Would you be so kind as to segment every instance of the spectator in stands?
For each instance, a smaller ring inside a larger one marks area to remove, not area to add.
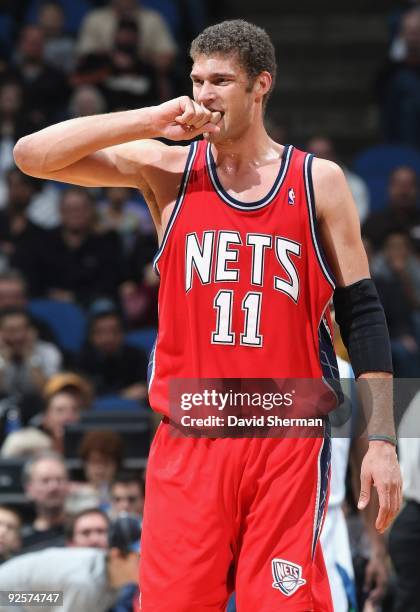
[[[135,20],[121,20],[116,27],[114,45],[110,51],[90,53],[79,58],[72,80],[73,85],[89,84],[102,87],[109,111],[115,111],[152,105],[158,102],[158,74],[155,67],[139,57],[137,44],[138,34],[138,26]]]
[[[405,411],[398,429],[398,441],[399,457],[403,480],[403,495],[405,503],[402,509],[392,526],[389,536],[389,552],[396,575],[396,588],[393,612],[409,612],[418,610],[420,599],[420,557],[419,553],[420,547],[420,433],[419,423],[420,403],[420,392],[417,391]]]
[[[385,238],[391,230],[397,227],[405,230],[411,237],[416,249],[420,251],[420,210],[417,206],[419,193],[418,188],[418,181],[415,171],[411,168],[404,166],[395,169],[390,175],[388,191],[388,205],[385,209],[372,213],[365,222],[362,228],[362,234],[369,239],[374,250],[376,251],[381,248]]]
[[[138,48],[141,60],[151,64],[157,69],[160,80],[160,96],[163,100],[168,97],[169,89],[167,78],[168,71],[173,63],[176,53],[176,45],[168,28],[159,13],[141,6],[136,0],[109,0],[108,6],[94,10],[86,16],[81,28],[78,46],[78,54],[83,55],[94,52],[110,51],[114,40],[118,24],[122,20],[132,20],[136,22],[138,34]]]
[[[25,280],[21,273],[17,270],[11,268],[0,274],[0,312],[5,309],[12,308],[17,308],[27,311],[28,306],[27,289]],[[30,317],[31,326],[36,332],[39,339],[56,344],[56,339],[54,333],[46,322],[28,313]]]
[[[26,286],[25,280],[18,270],[9,269],[0,275],[0,311],[6,308],[10,308],[12,307],[25,309],[27,305]]]
[[[52,66],[67,73],[71,71],[74,65],[75,43],[71,36],[64,33],[64,15],[62,7],[59,3],[52,1],[46,1],[40,7],[38,17],[38,24],[43,34],[45,43],[44,48],[44,58],[47,63]]]
[[[89,377],[95,389],[97,395],[108,395],[117,394],[129,399],[142,400],[147,397],[147,387],[146,383],[148,359],[145,353],[138,348],[125,344],[124,339],[123,324],[120,316],[113,305],[106,302],[98,301],[97,305],[93,305],[90,317],[87,342],[78,362],[79,369]]]
[[[15,431],[9,433],[1,447],[0,454],[1,458],[15,458],[28,459],[42,452],[52,450],[52,442],[49,436],[34,427],[26,427],[19,430]]]
[[[81,85],[75,89],[69,103],[69,118],[88,116],[103,113],[107,111],[106,102],[104,97],[98,88],[91,85]]]
[[[56,608],[63,612],[103,612],[118,602],[112,612],[133,612],[133,602],[138,596],[137,584],[138,578],[139,548],[140,528],[137,520],[128,516],[119,518],[111,527],[109,549],[71,547],[73,548],[51,548],[30,554],[22,555],[3,564],[0,568],[0,584],[7,585],[8,590],[45,591],[46,584],[49,591],[64,591],[63,604]]]
[[[8,191],[6,199],[6,208],[0,211],[0,250],[8,259],[9,265],[17,267],[27,279],[31,272],[31,259],[43,235],[43,231],[28,218],[28,208],[40,184],[37,180],[24,174],[16,168],[7,171],[6,178]]]
[[[420,309],[420,267],[417,259],[414,253],[414,248],[409,235],[403,230],[396,227],[387,234],[382,250],[373,258],[371,265],[371,270],[377,279],[381,278],[391,282],[399,282],[403,291],[403,295],[410,305],[413,311]]]
[[[79,454],[82,459],[84,471],[87,483],[91,485],[98,493],[100,497],[101,503],[104,507],[108,507],[110,499],[110,486],[118,470],[121,466],[123,457],[123,440],[119,434],[110,430],[97,430],[86,433],[82,440],[79,451]]]
[[[19,514],[13,509],[7,506],[0,505],[0,564],[7,560],[19,552],[22,544],[21,537],[21,532],[22,520]]]
[[[144,478],[133,472],[126,471],[118,473],[115,477],[111,487],[111,503],[110,514],[114,519],[120,512],[125,512],[142,517],[144,508],[145,488]]]
[[[305,149],[321,159],[327,159],[339,164],[342,168],[348,183],[358,210],[360,221],[363,222],[369,213],[370,207],[370,195],[366,184],[363,179],[350,170],[344,165],[339,160],[336,149],[332,140],[328,136],[320,135],[311,138],[307,143]]]
[[[118,294],[118,288],[123,278],[122,261],[122,249],[118,236],[113,232],[100,233],[95,230],[95,201],[88,190],[78,187],[72,187],[63,192],[60,211],[61,215],[61,227],[49,231],[33,256],[34,262],[32,270],[33,290],[36,295],[44,296],[63,301],[76,301],[83,305],[87,305],[95,299],[105,296],[116,298]]]
[[[391,340],[395,373],[398,377],[418,377],[420,373],[420,329],[414,313],[420,309],[420,281],[417,263],[410,256],[409,237],[402,231],[394,230],[389,233],[384,243],[383,253],[373,261],[371,268],[373,277],[385,311]],[[399,299],[394,299],[397,294]]]
[[[157,327],[157,297],[159,285],[159,278],[153,268],[152,262],[157,251],[158,247],[155,235],[139,234],[136,240],[128,261],[128,280],[121,286],[121,297],[125,318],[130,328],[137,328],[145,326],[150,326]]]
[[[149,235],[154,233],[154,227],[152,219],[147,207],[135,202],[131,196],[132,190],[122,187],[110,187],[105,190],[105,199],[99,203],[98,209],[100,226],[107,230],[113,230],[119,233],[126,253],[131,252],[138,234],[145,235]],[[153,249],[157,246],[153,239]]]
[[[58,453],[48,452],[36,456],[28,461],[24,466],[23,477],[24,486],[27,497],[35,504],[35,519],[31,525],[23,528],[23,548],[25,552],[56,545],[62,545],[64,541],[64,527],[65,521],[64,508],[65,500],[69,487],[67,469],[63,459]]]
[[[59,371],[62,363],[62,357],[58,349],[50,343],[38,340],[31,325],[29,317],[23,309],[9,308],[0,312],[0,387],[3,392],[9,395],[18,395],[36,392],[40,393],[47,379]]]
[[[66,526],[66,535],[67,545],[73,547],[86,547],[97,548],[107,550],[109,543],[108,539],[109,535],[110,521],[107,514],[99,508],[88,508],[78,513],[69,520]]]
[[[71,424],[79,422],[81,414],[83,408],[80,393],[71,389],[61,390],[49,396],[46,402],[44,411],[42,415],[41,428],[43,432],[50,436],[54,448],[57,452],[64,453],[64,440],[65,426]]]
[[[19,40],[17,52],[15,59],[15,73],[22,82],[24,93],[24,102],[25,110],[30,120],[38,129],[49,123],[62,118],[69,92],[67,77],[63,71],[48,64],[44,59],[45,45],[45,37],[40,27],[33,25],[27,25],[22,29]]]
[[[50,378],[43,389],[43,396],[46,401],[58,392],[69,392],[79,397],[81,408],[86,409],[91,406],[93,399],[93,390],[87,379],[73,372],[60,372],[60,373]]]
[[[7,191],[6,186],[3,179],[4,173],[14,167],[13,150],[14,145],[19,138],[33,131],[36,126],[31,125],[23,110],[23,94],[21,85],[15,80],[3,82],[0,88],[0,173],[1,177],[0,194],[0,202],[5,204]]]
[[[379,104],[381,105],[385,135],[388,141],[410,145],[417,147],[420,146],[420,7],[417,6],[403,15],[401,21],[401,38],[405,51],[405,57],[398,61],[389,61],[387,65],[382,71],[379,77],[377,86]]]

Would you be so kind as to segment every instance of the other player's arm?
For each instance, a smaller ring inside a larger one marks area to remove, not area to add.
[[[375,529],[375,524],[379,506],[379,502],[376,489],[373,488],[370,503],[362,510],[361,515],[370,545],[370,555],[364,573],[364,589],[367,595],[369,603],[375,606],[379,605],[385,595],[387,589],[389,578],[389,574],[387,560],[388,555],[386,545],[385,536]],[[363,436],[356,436],[352,442],[350,453],[351,481],[354,499],[359,499],[360,495],[360,476],[363,459],[368,449],[368,442],[367,438],[364,434]]]
[[[392,373],[389,339],[384,314],[373,283],[370,278],[368,262],[361,238],[359,219],[356,208],[342,170],[334,163],[324,160],[315,159],[313,163],[313,178],[318,222],[323,248],[336,279],[337,285],[334,298],[336,317],[355,372],[367,422],[368,435],[372,437],[379,436],[392,441],[396,438],[393,414]],[[395,446],[387,440],[371,440],[361,468],[361,488],[359,508],[364,508],[369,501],[372,484],[377,488],[380,506],[375,528],[382,532],[389,526],[401,506],[402,496],[401,492],[402,484]]]

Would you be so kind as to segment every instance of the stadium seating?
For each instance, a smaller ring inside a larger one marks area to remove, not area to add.
[[[126,334],[125,339],[126,343],[130,345],[141,349],[146,352],[149,357],[154,344],[156,338],[157,332],[156,328],[152,327],[148,327],[137,331],[133,331]]]
[[[0,15],[0,41],[4,47],[10,46],[12,42],[12,33],[13,25],[11,17],[7,15]]]
[[[92,406],[93,410],[118,411],[137,411],[145,406],[138,401],[133,399],[129,399],[116,395],[107,395],[100,397],[96,398]]]
[[[385,207],[387,202],[387,190],[389,174],[396,168],[402,166],[409,166],[415,170],[420,176],[420,153],[416,150],[406,146],[386,145],[379,145],[367,149],[358,155],[353,164],[354,171],[363,178],[366,182],[370,191],[371,199],[370,207],[372,211],[378,210]]]
[[[113,411],[88,411],[83,417],[81,422],[66,426],[64,442],[66,459],[74,460],[79,457],[79,447],[84,435],[90,431],[101,430],[111,430],[122,435],[124,442],[124,459],[144,459],[148,456],[152,435],[151,413],[139,409],[135,415],[132,410],[125,411],[115,410]]]
[[[31,314],[48,323],[52,329],[56,336],[59,344],[63,349],[74,353],[79,351],[85,338],[86,328],[86,321],[84,313],[80,307],[72,303],[46,299],[36,299],[29,302],[29,310]]]

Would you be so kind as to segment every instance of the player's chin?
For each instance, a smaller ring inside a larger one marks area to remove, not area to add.
[[[203,138],[208,142],[214,144],[222,142],[226,137],[223,130],[221,130],[217,132],[204,132],[203,134]]]

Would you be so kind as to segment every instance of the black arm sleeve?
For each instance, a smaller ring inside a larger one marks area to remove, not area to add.
[[[335,308],[336,320],[339,326],[343,341],[348,351],[356,378],[361,374],[367,372],[393,372],[390,340],[385,315],[374,282],[370,279],[363,279],[345,287],[336,287],[333,300]]]

